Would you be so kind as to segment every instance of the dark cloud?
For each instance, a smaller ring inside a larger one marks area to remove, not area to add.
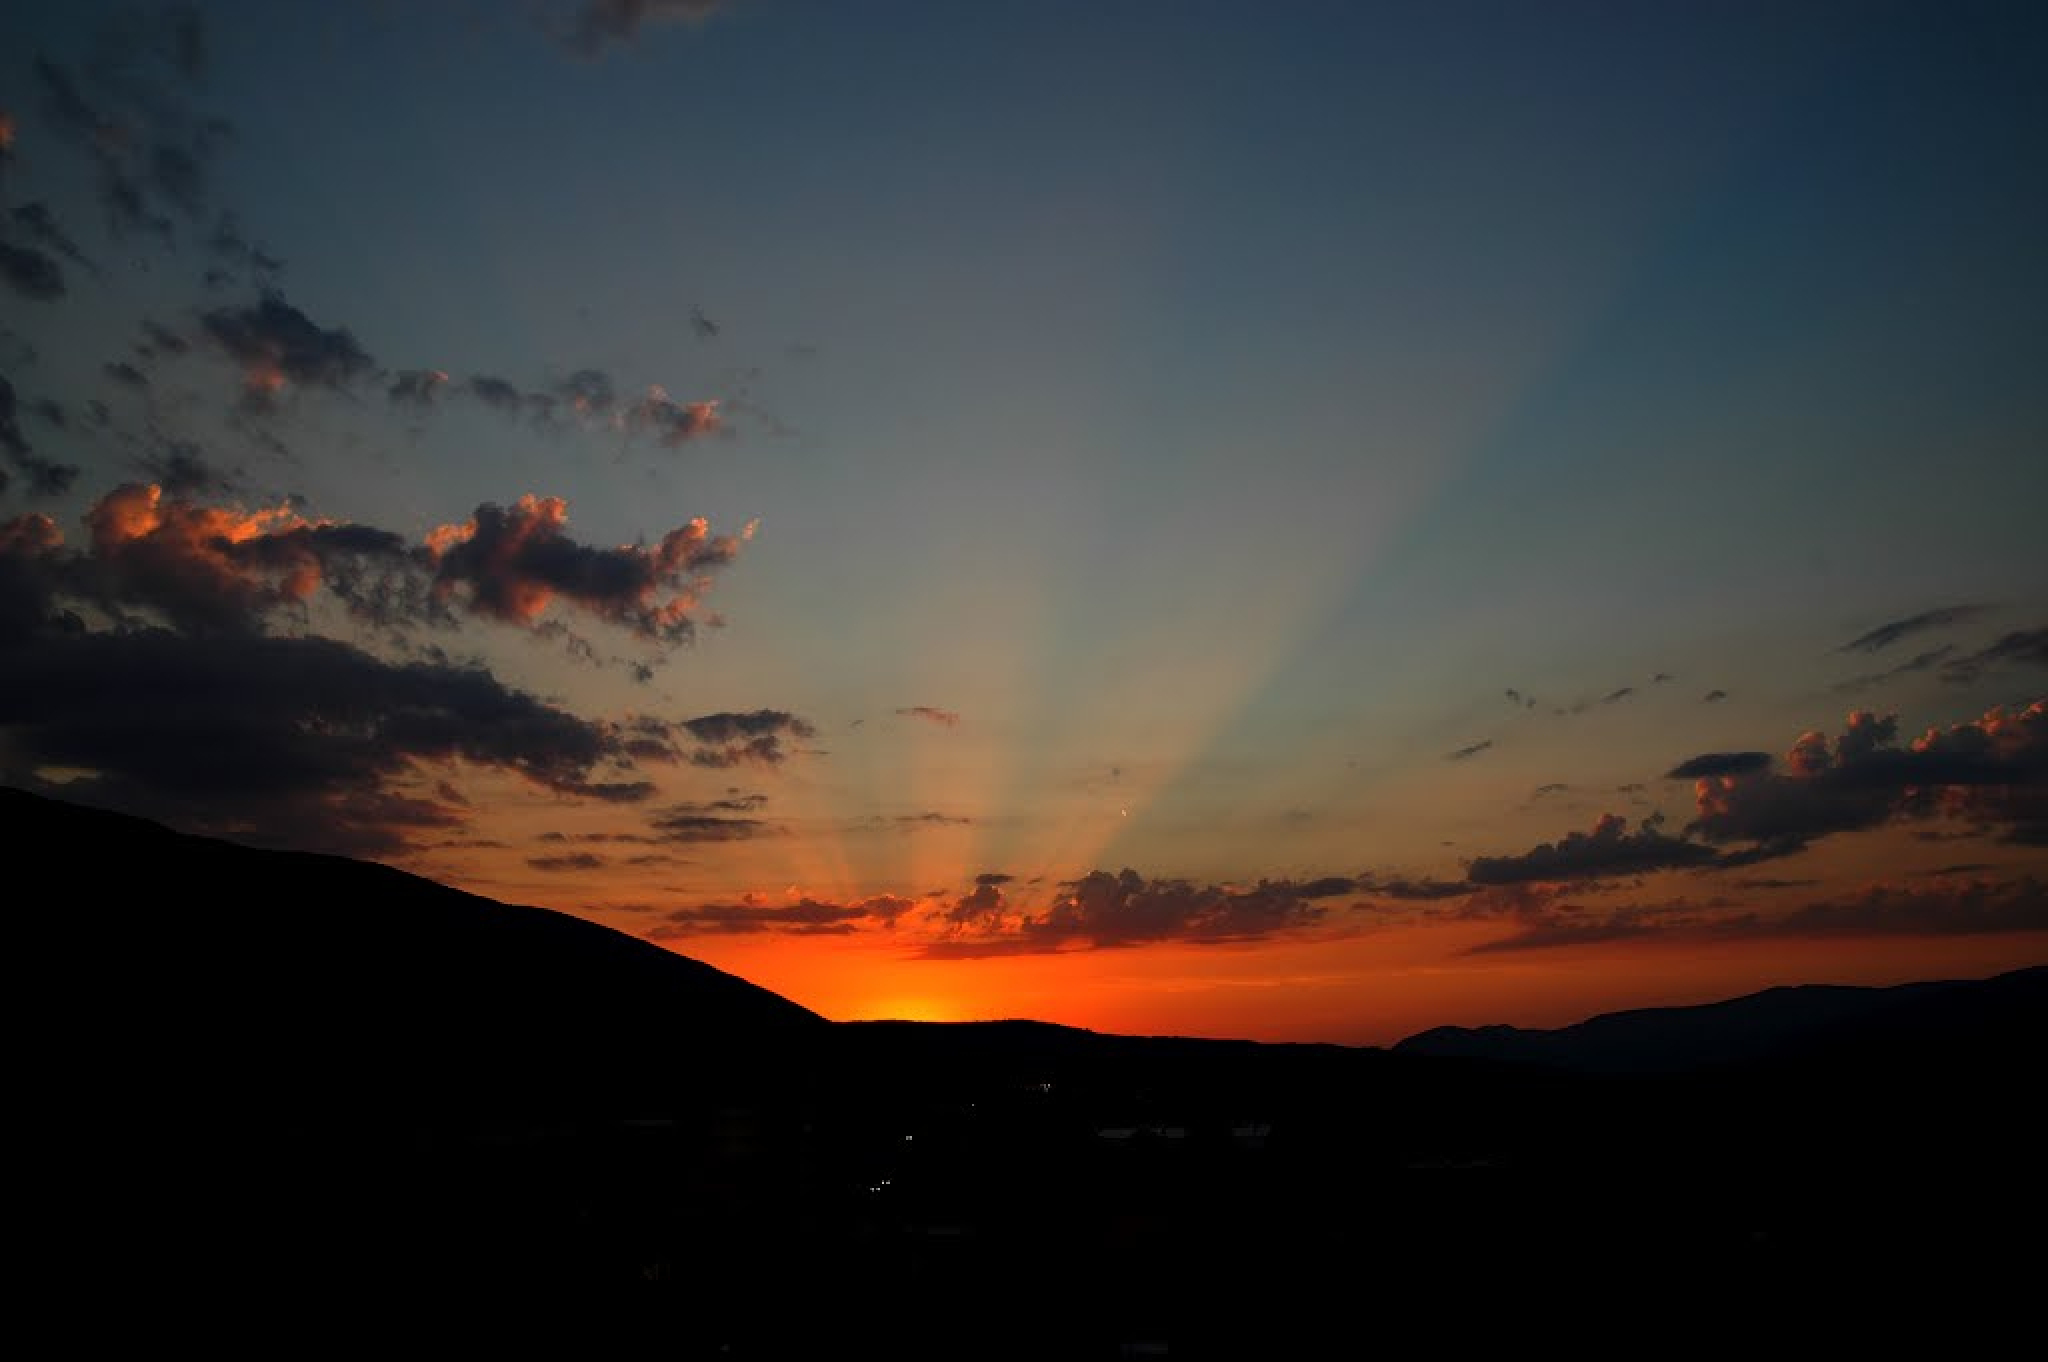
[[[95,266],[58,222],[46,203],[33,201],[17,206],[13,213],[13,220],[33,242],[52,251],[89,271],[96,271]]]
[[[1405,901],[1437,901],[1471,894],[1476,887],[1468,881],[1449,881],[1424,878],[1391,877],[1366,874],[1357,878],[1355,888],[1358,893]]]
[[[205,244],[219,260],[238,267],[254,270],[261,277],[272,276],[282,269],[284,262],[253,243],[243,235],[235,218],[230,214],[222,214]],[[223,272],[221,282],[232,282],[234,277]]]
[[[777,828],[758,818],[727,816],[702,812],[704,806],[686,803],[673,806],[649,821],[649,825],[659,840],[673,842],[726,842],[748,840],[776,834]]]
[[[521,392],[504,379],[485,375],[477,375],[469,378],[466,383],[467,392],[487,405],[508,412],[517,412],[523,407],[525,400]]]
[[[1301,898],[1310,900],[1343,896],[1355,892],[1359,887],[1359,882],[1351,877],[1337,876],[1327,876],[1294,885],[1294,892]]]
[[[1203,885],[1180,879],[1149,879],[1128,868],[1114,875],[1098,870],[1063,886],[1065,892],[1042,914],[1022,921],[1018,940],[1036,949],[1054,951],[1078,947],[1096,949],[1175,940],[1214,943],[1257,941],[1320,923],[1328,912],[1289,881],[1262,881],[1250,888]]]
[[[1717,703],[1728,699],[1728,692],[1721,689],[1712,689],[1702,696],[1702,703]]]
[[[148,376],[126,361],[109,361],[102,365],[102,371],[107,377],[124,386],[136,389],[146,389],[150,382]]]
[[[865,926],[894,927],[899,918],[916,906],[914,901],[890,894],[841,903],[805,897],[774,905],[751,895],[738,903],[714,903],[678,909],[666,914],[664,924],[646,933],[649,939],[661,940],[694,935],[780,933],[795,935],[848,934]]]
[[[528,857],[525,863],[534,869],[546,872],[564,872],[587,871],[601,868],[607,863],[601,855],[584,852]]]
[[[1016,877],[1010,874],[998,872],[985,872],[977,875],[975,881],[978,886],[999,886],[1014,882]]]
[[[1505,690],[1504,694],[1510,704],[1522,708],[1533,708],[1537,703],[1535,696],[1527,695],[1514,688],[1510,687]]]
[[[1467,760],[1492,748],[1494,744],[1492,740],[1482,740],[1482,741],[1458,748],[1446,754],[1445,759],[1451,761],[1462,761]]]
[[[291,383],[340,390],[372,369],[372,360],[346,328],[322,328],[273,290],[253,305],[212,310],[201,317],[205,333],[243,367],[245,398],[260,408]]]
[[[1603,705],[1612,705],[1635,694],[1635,687],[1625,686],[1611,691],[1600,699],[1599,703]]]
[[[1540,799],[1553,794],[1568,792],[1571,788],[1567,783],[1559,782],[1552,782],[1541,785],[1532,790],[1531,800]]]
[[[186,338],[154,321],[146,318],[141,323],[143,339],[135,344],[135,351],[144,358],[152,358],[162,355],[182,355],[190,349],[190,343]]]
[[[1631,833],[1624,817],[1603,813],[1590,833],[1571,832],[1556,842],[1541,844],[1520,855],[1475,858],[1468,866],[1468,878],[1477,885],[1493,885],[1585,879],[1704,865],[1719,859],[1711,848],[1663,833],[1656,819],[1645,820]]]
[[[430,407],[439,391],[450,382],[447,372],[430,369],[413,369],[397,371],[386,391],[387,398],[392,404],[420,408]]]
[[[646,27],[675,22],[700,22],[723,7],[724,0],[580,0],[567,17],[555,16],[548,21],[551,34],[570,52],[584,58],[599,58],[611,44],[630,45]]]
[[[645,783],[600,778],[622,764],[602,727],[511,688],[481,669],[422,662],[390,664],[336,639],[232,635],[200,642],[158,627],[96,634],[80,630],[57,619],[0,651],[0,741],[10,783],[38,785],[34,772],[53,767],[86,774],[65,788],[74,797],[135,811],[183,826],[266,843],[374,855],[401,850],[419,830],[459,826],[467,812],[405,788],[420,773],[456,762],[505,771],[555,793],[613,801],[643,798],[652,791]]]
[[[166,494],[175,498],[234,496],[239,494],[243,487],[240,469],[223,469],[212,462],[196,442],[175,439],[158,432],[153,432],[154,447],[138,458],[138,464]]]
[[[1976,879],[1928,885],[1872,885],[1854,893],[1809,902],[1783,913],[1734,911],[1722,900],[1597,908],[1568,905],[1553,895],[1534,895],[1495,914],[1517,926],[1513,934],[1472,948],[1471,954],[1557,948],[1624,940],[1655,940],[1695,944],[1712,941],[1831,937],[1941,937],[2048,931],[2048,885],[2032,875],[2008,880]]]
[[[692,439],[716,433],[724,428],[717,400],[677,402],[659,385],[652,385],[643,398],[626,408],[624,414],[626,428],[637,433],[651,433],[662,447],[675,448]]]
[[[959,725],[961,716],[956,712],[925,705],[898,707],[894,712],[900,716],[916,718],[939,726],[951,728]]]
[[[1773,761],[1769,753],[1753,751],[1706,753],[1690,758],[1671,769],[1666,775],[1666,779],[1695,779],[1706,777],[1741,775],[1767,770]]]
[[[591,416],[602,416],[610,411],[617,399],[610,375],[595,369],[582,369],[574,372],[556,386],[554,396],[578,415]]]
[[[753,527],[736,536],[713,535],[701,517],[669,532],[654,544],[599,549],[578,543],[564,534],[568,504],[561,498],[526,495],[509,508],[485,503],[463,525],[442,525],[427,537],[436,595],[463,600],[472,612],[512,623],[532,626],[557,596],[640,637],[667,644],[685,641],[695,632],[694,612],[711,572],[732,562]]]
[[[760,812],[768,802],[768,796],[757,793],[743,793],[730,789],[725,797],[707,801],[677,804],[671,807],[673,812],[692,814],[718,813],[751,814]]]
[[[15,472],[26,478],[28,494],[38,497],[58,496],[69,490],[79,471],[76,466],[57,463],[37,455],[20,427],[16,394],[10,380],[0,375],[0,493],[9,492]]]
[[[19,246],[0,239],[0,275],[17,294],[34,301],[49,302],[65,296],[67,289],[62,270],[55,259],[33,247]]]
[[[1836,694],[1852,694],[1871,689],[1902,676],[1930,670],[1955,653],[1955,645],[1949,644],[1922,652],[1903,662],[1882,671],[1860,675],[1834,684],[1830,689]]]
[[[706,315],[699,306],[693,305],[690,310],[689,320],[693,331],[700,339],[712,339],[717,337],[722,329],[719,323]]]
[[[970,826],[974,820],[963,816],[950,815],[935,811],[925,811],[913,814],[897,815],[886,822],[900,829],[908,831],[927,827]]]
[[[1842,645],[1838,652],[1876,652],[1906,637],[1967,622],[1983,614],[1989,607],[1979,604],[1965,604],[1933,609],[1878,626]]]
[[[1748,859],[1793,852],[1822,836],[1877,826],[1897,818],[1953,818],[2024,843],[2048,828],[2048,700],[2039,700],[2016,714],[1997,707],[1978,719],[1927,731],[1907,746],[1899,746],[1896,718],[1857,710],[1832,744],[1823,732],[1804,733],[1787,753],[1785,768],[1702,776],[1695,784],[1697,815],[1687,832],[1714,844],[1751,843]]]
[[[1672,682],[1676,679],[1672,674],[1660,671],[1654,674],[1652,678],[1652,684],[1664,684]]]
[[[808,721],[785,711],[764,709],[748,712],[719,712],[683,721],[680,726],[698,745],[688,758],[693,764],[716,769],[730,768],[745,764],[778,765],[791,754],[783,745],[785,739],[810,739],[817,731]]]
[[[1972,654],[1947,662],[1942,668],[1942,680],[1957,684],[1973,683],[1988,671],[2011,666],[2048,667],[2048,625],[2040,628],[2008,632],[1992,643]]]
[[[950,926],[989,933],[1001,932],[1010,908],[999,884],[982,879],[978,881],[975,889],[960,897],[944,912],[943,919]]]

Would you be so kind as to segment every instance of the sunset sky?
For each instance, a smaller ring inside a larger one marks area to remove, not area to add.
[[[1617,1007],[1705,1001],[1787,982],[1881,983],[1987,974],[2048,959],[2048,8],[2037,4],[831,3],[826,0],[111,4],[28,2],[0,16],[0,780],[248,842],[372,857],[495,898],[571,911],[729,970],[835,1019],[1032,1017],[1107,1031],[1382,1044],[1439,1023],[1557,1025]]]

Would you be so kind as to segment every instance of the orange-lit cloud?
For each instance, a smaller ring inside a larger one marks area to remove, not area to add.
[[[520,625],[533,625],[557,596],[647,639],[681,642],[695,630],[694,616],[709,573],[732,562],[754,528],[750,525],[736,535],[713,535],[702,517],[668,532],[652,546],[630,545],[603,550],[574,542],[564,532],[568,509],[565,499],[527,494],[509,508],[485,503],[463,524],[444,524],[429,533],[426,543],[437,597],[462,599],[473,612]]]

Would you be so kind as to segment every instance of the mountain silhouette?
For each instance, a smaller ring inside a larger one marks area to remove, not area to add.
[[[1881,1062],[1891,1065],[1969,1054],[1975,1058],[2035,1043],[2048,1012],[2048,966],[2032,966],[1989,979],[1922,982],[1886,987],[1808,985],[1777,988],[1698,1006],[1642,1009],[1604,1014],[1558,1029],[1526,1029],[1503,1025],[1434,1028],[1406,1038],[1393,1047],[1399,1053],[1534,1064],[1587,1073],[1614,1075],[1678,1074],[1745,1065],[1775,1068]]]
[[[661,1106],[674,1091],[748,1081],[829,1023],[789,1000],[702,963],[569,914],[496,902],[382,865],[335,856],[259,849],[178,833],[141,819],[0,788],[0,820],[41,871],[16,924],[16,944],[42,991],[62,1000],[67,1042],[62,1065],[76,1082],[125,1101],[201,1090],[212,1104],[390,1115],[453,1111],[530,1115],[601,1112],[622,1117]]]
[[[21,1175],[16,1210],[40,1286],[75,1297],[70,1319],[271,1352],[332,1344],[342,1329],[412,1328],[410,1311],[455,1312],[466,1349],[495,1321],[531,1351],[536,1316],[572,1322],[580,1352],[658,1351],[670,1356],[1301,1357],[1351,1354],[1422,1329],[1445,1347],[1549,1340],[1651,1346],[1669,1332],[1740,1347],[1795,1327],[1829,1347],[1931,1321],[1954,1348],[2026,1317],[2033,1259],[2010,1251],[2048,1216],[2033,1112],[2048,1021],[2048,970],[1888,989],[1782,989],[1710,1006],[1615,1014],[1554,1032],[1443,1028],[1387,1048],[1109,1035],[1032,1021],[831,1023],[767,989],[565,913],[499,903],[372,863],[246,847],[19,791],[0,790],[16,893],[10,922],[20,1030],[8,1084]]]

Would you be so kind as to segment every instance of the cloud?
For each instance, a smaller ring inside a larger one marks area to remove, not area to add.
[[[29,495],[40,497],[59,496],[69,489],[79,471],[76,466],[54,462],[38,455],[20,427],[16,394],[10,380],[0,375],[0,493],[8,492],[12,482],[11,470],[27,478]]]
[[[1821,732],[1806,732],[1790,747],[1784,771],[1765,769],[1701,776],[1695,784],[1697,815],[1686,831],[1716,845],[1751,842],[1750,859],[1796,851],[1822,836],[1878,826],[1894,819],[1940,817],[1960,820],[2024,843],[2048,833],[2048,700],[2038,700],[2017,713],[1994,707],[1978,719],[1928,730],[1905,747],[1899,746],[1896,717],[1855,710],[1833,743]]]
[[[136,389],[147,389],[150,384],[149,378],[133,365],[124,361],[109,361],[102,365],[102,371],[105,376],[124,386]]]
[[[1493,741],[1489,739],[1458,748],[1446,754],[1445,759],[1449,761],[1462,761],[1467,760],[1490,749],[1494,746]]]
[[[1955,645],[1947,644],[1931,650],[1924,651],[1903,662],[1882,671],[1860,675],[1834,684],[1830,689],[1836,694],[1852,694],[1871,689],[1898,677],[1929,670],[1942,662],[1955,652]]]
[[[1682,899],[1666,903],[1599,908],[1566,904],[1552,892],[1533,895],[1520,902],[1497,905],[1493,914],[1518,925],[1511,935],[1470,948],[1472,954],[1550,949],[1625,940],[1697,944],[1715,941],[1845,937],[1943,937],[2048,931],[2048,884],[2031,875],[2010,879],[1948,879],[1933,885],[1875,884],[1846,894],[1810,901],[1783,913],[1732,910],[1725,900],[1698,902]],[[1791,880],[1786,886],[1813,883]]]
[[[266,292],[257,304],[205,312],[200,322],[206,335],[242,366],[246,402],[260,408],[291,384],[341,390],[374,367],[370,357],[346,328],[322,328],[273,290]]]
[[[959,725],[961,718],[959,713],[925,705],[898,707],[894,712],[900,716],[917,718],[941,727],[953,728]]]
[[[1666,779],[1691,779],[1748,774],[1768,770],[1773,759],[1768,753],[1756,751],[1706,753],[1687,759],[1666,773]]]
[[[2008,632],[1992,643],[1972,654],[1947,662],[1942,668],[1942,680],[1957,684],[1973,683],[1988,671],[2009,666],[2048,667],[2048,625],[2040,628]]]
[[[722,328],[719,323],[705,314],[699,306],[692,305],[689,318],[693,332],[701,339],[715,339],[720,333]]]
[[[207,831],[273,844],[375,855],[403,849],[411,833],[465,822],[466,810],[406,791],[409,780],[455,762],[504,771],[554,793],[618,802],[648,797],[651,785],[606,777],[627,769],[604,728],[502,684],[484,670],[429,662],[391,663],[337,640],[314,637],[229,636],[200,642],[159,627],[93,634],[58,625],[0,649],[0,721],[13,783],[35,784],[34,771],[54,767],[90,774],[65,787],[72,795]]]
[[[1405,901],[1432,901],[1464,896],[1474,892],[1475,886],[1469,881],[1449,881],[1426,878],[1389,877],[1367,874],[1356,878],[1356,892]]]
[[[155,447],[138,458],[137,463],[166,494],[179,499],[195,496],[233,496],[242,489],[240,469],[222,469],[209,460],[200,446],[193,442],[175,439],[153,431]]]
[[[846,935],[865,927],[893,928],[903,915],[917,906],[913,900],[891,895],[879,895],[843,903],[802,896],[776,905],[750,897],[738,903],[714,903],[676,909],[666,914],[663,923],[645,934],[654,941],[699,935],[776,933],[792,935]]]
[[[979,881],[975,889],[960,897],[946,910],[943,920],[950,925],[971,928],[982,932],[993,933],[1002,931],[1009,906],[999,884]]]
[[[1719,688],[1710,690],[1702,696],[1702,703],[1718,703],[1724,701],[1728,698],[1728,692]]]
[[[752,530],[751,524],[737,536],[713,535],[701,517],[669,532],[654,544],[602,549],[579,544],[566,535],[567,501],[528,494],[511,507],[482,504],[466,523],[439,526],[426,538],[437,598],[462,600],[473,613],[520,625],[533,625],[557,596],[640,637],[663,643],[685,642],[694,632],[694,612],[711,572],[732,562]]]
[[[33,247],[19,246],[0,239],[0,275],[17,294],[32,301],[47,302],[64,297],[68,291],[61,268],[55,259]]]
[[[1114,875],[1099,869],[1061,887],[1066,891],[1042,914],[1022,921],[1019,939],[1043,950],[1111,948],[1166,941],[1237,943],[1265,940],[1279,934],[1316,925],[1324,919],[1328,909],[1304,896],[1300,887],[1287,881],[1263,881],[1244,889],[1173,879],[1149,879],[1128,868]]]
[[[723,7],[723,0],[580,0],[573,13],[565,19],[555,19],[548,24],[553,35],[570,53],[585,58],[601,57],[609,45],[631,45],[646,27],[663,24],[702,22]]]
[[[649,825],[660,840],[675,842],[727,842],[747,840],[776,834],[777,829],[761,819],[712,815],[694,811],[696,806],[679,805],[651,820]]]
[[[999,886],[1014,882],[1016,877],[1010,874],[998,872],[984,872],[976,876],[976,886]]]
[[[947,814],[935,811],[926,811],[912,814],[896,815],[886,821],[902,831],[913,831],[930,827],[970,826],[974,821],[967,817]]]
[[[525,404],[525,397],[514,385],[501,378],[485,375],[475,375],[466,380],[466,390],[473,396],[487,405],[508,412],[518,412]]]
[[[1590,833],[1571,832],[1556,842],[1541,844],[1520,855],[1475,858],[1468,865],[1468,878],[1478,885],[1499,885],[1535,881],[1549,882],[1631,874],[1708,864],[1719,859],[1713,849],[1663,833],[1656,819],[1645,820],[1631,833],[1624,817],[1602,813]]]
[[[638,803],[655,793],[639,762],[677,759],[674,725],[654,724],[670,741],[652,745],[644,722],[582,718],[429,650],[417,660],[393,662],[340,639],[275,634],[274,624],[305,628],[307,602],[321,589],[365,619],[433,623],[445,617],[425,590],[436,565],[427,550],[379,528],[310,520],[288,505],[258,510],[200,505],[132,483],[104,495],[86,514],[86,543],[72,548],[50,516],[24,515],[0,523],[0,762],[8,778],[32,785],[51,767],[82,774],[73,794],[190,826],[277,843],[377,855],[404,848],[420,829],[458,825],[471,814],[446,792],[447,768],[457,764],[496,769],[558,795],[610,803]],[[693,830],[671,826],[665,838],[687,838]]]
[[[438,392],[451,381],[447,372],[435,369],[411,369],[398,371],[386,391],[387,398],[392,404],[422,409],[431,407]]]
[[[689,440],[718,432],[724,428],[717,401],[675,402],[661,385],[651,385],[642,399],[628,407],[624,413],[626,428],[636,432],[652,432],[662,447],[675,448]]]
[[[1612,705],[1632,696],[1636,692],[1633,686],[1625,686],[1616,689],[1603,696],[1598,703],[1605,705]]]
[[[779,765],[791,754],[783,745],[784,739],[810,739],[817,732],[811,723],[786,711],[763,709],[749,712],[718,712],[683,721],[680,727],[699,745],[687,757],[693,764],[723,770],[744,764]]]
[[[1533,708],[1537,703],[1535,696],[1527,695],[1511,686],[1505,690],[1504,694],[1510,704],[1520,708]]]
[[[525,863],[534,869],[546,872],[566,872],[587,871],[601,868],[607,863],[601,855],[584,852],[528,857]]]
[[[1933,609],[1880,625],[1842,645],[1838,652],[1877,652],[1906,637],[1967,622],[1983,614],[1990,607],[1980,604],[1964,604]]]

